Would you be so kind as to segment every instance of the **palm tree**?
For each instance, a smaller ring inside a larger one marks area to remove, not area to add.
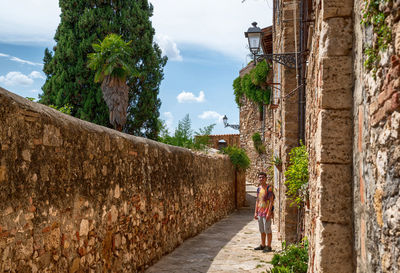
[[[109,115],[110,122],[116,130],[121,131],[126,122],[127,116],[127,109],[129,101],[129,88],[127,84],[127,76],[132,74],[132,70],[128,63],[131,50],[129,46],[131,42],[125,42],[120,35],[110,34],[103,39],[105,40],[92,44],[92,46],[95,52],[88,54],[88,67],[95,71],[94,82],[102,82],[101,87],[104,99],[109,109]]]

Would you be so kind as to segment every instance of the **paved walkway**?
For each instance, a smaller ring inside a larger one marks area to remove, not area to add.
[[[249,185],[247,187],[247,198],[249,207],[241,209],[215,224],[197,236],[187,240],[180,246],[171,253],[165,256],[157,263],[149,268],[146,272],[151,273],[167,272],[180,273],[194,272],[203,273],[208,272],[212,273],[223,272],[253,272],[255,273],[264,272],[272,267],[269,263],[273,257],[273,253],[264,253],[252,249],[260,244],[260,237],[257,220],[253,220],[256,188]],[[277,235],[276,228],[273,224],[273,237],[272,248],[275,250],[280,248],[280,245],[276,239]]]

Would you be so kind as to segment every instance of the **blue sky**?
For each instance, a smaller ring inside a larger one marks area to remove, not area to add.
[[[164,71],[164,79],[161,84],[160,97],[162,104],[160,111],[160,118],[165,120],[171,132],[185,115],[189,113],[194,131],[213,123],[217,124],[213,132],[215,134],[230,134],[239,132],[229,128],[224,128],[221,118],[226,113],[229,123],[237,124],[239,120],[239,111],[234,101],[232,82],[238,75],[239,71],[249,60],[244,33],[253,21],[259,22],[259,27],[266,27],[272,23],[272,0],[239,0],[151,0],[154,7],[153,25],[156,31],[155,39],[169,59]],[[37,97],[41,92],[45,76],[42,70],[42,61],[45,47],[52,48],[55,31],[59,21],[59,10],[57,0],[22,0],[16,1],[0,0],[0,86],[23,97]]]

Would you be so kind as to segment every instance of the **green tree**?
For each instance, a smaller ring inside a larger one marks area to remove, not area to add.
[[[172,145],[190,148],[193,144],[193,140],[192,138],[193,132],[191,128],[191,121],[189,115],[190,114],[186,114],[184,118],[180,121],[179,120],[178,125],[174,133]]]
[[[164,121],[159,120],[160,134],[157,141],[171,145],[183,147],[193,149],[200,150],[204,150],[209,141],[209,136],[216,124],[212,124],[199,129],[199,131],[194,133],[194,138],[193,135],[193,131],[191,128],[191,122],[190,118],[187,113],[184,118],[178,122],[178,125],[173,135],[171,136],[166,126]]]
[[[210,136],[212,131],[216,125],[217,124],[210,124],[210,125],[200,128],[198,132],[195,132],[195,137],[193,143],[195,149],[205,149],[209,143]]]
[[[131,47],[133,53],[128,63],[137,73],[133,76],[126,77],[129,88],[129,97],[127,121],[124,128],[124,132],[155,139],[159,129],[158,116],[161,103],[158,97],[160,83],[163,77],[163,68],[167,61],[166,57],[161,57],[161,51],[153,39],[155,33],[150,21],[153,11],[152,5],[146,0],[60,0],[61,20],[54,38],[57,43],[52,52],[46,48],[45,53],[43,70],[47,77],[40,100],[41,103],[54,105],[60,107],[67,105],[72,105],[71,115],[86,120],[105,126],[111,127],[107,106],[103,98],[99,83],[93,81],[95,73],[87,67],[88,53],[93,52],[92,44],[99,40],[103,40],[110,33],[121,35],[124,41],[132,41]]]
[[[96,82],[102,82],[101,87],[104,99],[108,107],[110,115],[110,123],[117,129],[121,131],[126,122],[127,113],[127,109],[129,101],[129,88],[126,82],[127,76],[131,74],[132,70],[128,64],[131,54],[132,56],[129,45],[131,42],[126,43],[119,35],[113,34],[109,34],[104,40],[92,45],[95,52],[88,55],[89,59],[88,66],[96,72],[94,80]]]

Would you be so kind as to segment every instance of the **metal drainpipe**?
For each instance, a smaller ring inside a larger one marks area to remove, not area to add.
[[[305,86],[303,83],[304,77],[303,75],[305,70],[304,69],[303,50],[304,52],[304,10],[303,1],[300,1],[300,21],[299,19],[300,24],[299,43],[300,45],[299,50],[301,55],[300,60],[301,58],[300,64],[297,71],[298,75],[297,80],[298,80],[299,92],[298,102],[299,112],[298,111],[299,119],[299,146],[300,142],[305,143]]]

